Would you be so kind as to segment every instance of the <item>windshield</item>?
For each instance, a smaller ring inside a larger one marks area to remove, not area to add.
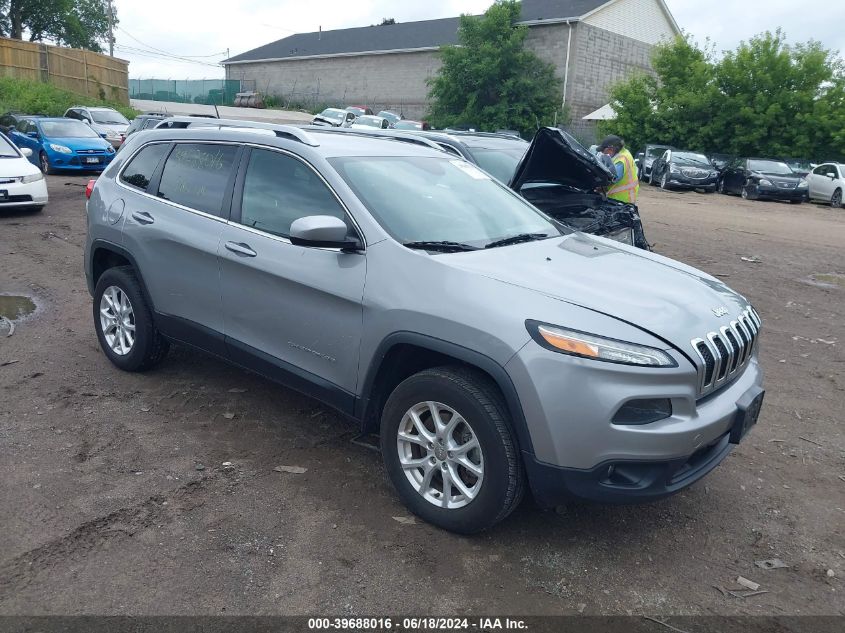
[[[786,163],[791,169],[798,171],[808,171],[812,168],[812,164],[808,161],[797,159],[793,160],[787,160]]]
[[[360,116],[354,120],[354,125],[361,125],[369,127],[380,128],[382,127],[382,119],[376,117],[368,116]]]
[[[518,165],[524,154],[527,149],[528,145],[523,148],[501,149],[472,148],[468,149],[479,166],[495,178],[505,184],[508,184],[512,179]]]
[[[400,116],[392,112],[388,111],[380,111],[377,116],[381,117],[386,119],[392,123],[395,123],[400,120]]]
[[[14,145],[1,134],[0,135],[0,158],[15,158],[20,157]]]
[[[791,175],[794,173],[787,164],[779,161],[765,160],[749,160],[749,170],[764,173],[778,175]]]
[[[94,122],[100,124],[105,124],[128,125],[129,121],[118,112],[111,110],[90,110]]]
[[[99,138],[98,134],[88,126],[79,121],[69,119],[66,121],[41,121],[39,125],[44,136],[50,138]]]
[[[662,156],[668,148],[664,147],[653,147],[648,149],[647,156],[653,158],[657,158]]]
[[[689,152],[673,152],[672,157],[673,161],[683,164],[707,167],[711,167],[711,164],[707,157],[702,154],[698,154]]]
[[[340,121],[344,119],[346,113],[343,111],[332,109],[327,109],[323,111],[317,116],[328,119],[336,120]]]
[[[482,247],[494,241],[523,234],[562,235],[561,230],[531,205],[472,165],[460,159],[429,157],[339,157],[328,160],[385,230],[400,243],[447,241]]]

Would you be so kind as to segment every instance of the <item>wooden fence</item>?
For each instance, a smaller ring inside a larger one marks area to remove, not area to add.
[[[85,50],[66,48],[5,38],[0,38],[0,76],[8,76],[36,81],[43,81],[88,97],[112,101],[129,105],[128,86],[128,61]]]

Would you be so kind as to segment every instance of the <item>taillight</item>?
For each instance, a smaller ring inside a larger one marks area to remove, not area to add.
[[[86,198],[90,200],[96,181],[95,179],[92,179],[88,181],[85,192]]]

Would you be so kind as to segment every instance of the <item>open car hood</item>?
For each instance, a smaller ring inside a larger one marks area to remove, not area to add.
[[[585,191],[589,191],[610,185],[615,179],[615,175],[610,171],[590,152],[569,134],[556,128],[545,127],[538,130],[531,144],[517,167],[509,186],[518,193],[528,183],[558,184]]]

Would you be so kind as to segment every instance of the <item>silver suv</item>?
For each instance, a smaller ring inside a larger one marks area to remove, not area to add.
[[[145,371],[163,360],[171,341],[185,342],[306,393],[344,413],[365,432],[379,432],[386,472],[409,510],[437,525],[463,534],[480,531],[507,517],[528,489],[544,507],[572,497],[622,503],[657,499],[689,486],[715,468],[758,419],[763,393],[756,349],[761,320],[748,301],[715,278],[683,264],[625,244],[576,232],[557,222],[471,164],[434,148],[396,140],[250,123],[254,129],[217,126],[134,133],[90,194],[85,264],[96,332],[105,354],[119,369]]]

